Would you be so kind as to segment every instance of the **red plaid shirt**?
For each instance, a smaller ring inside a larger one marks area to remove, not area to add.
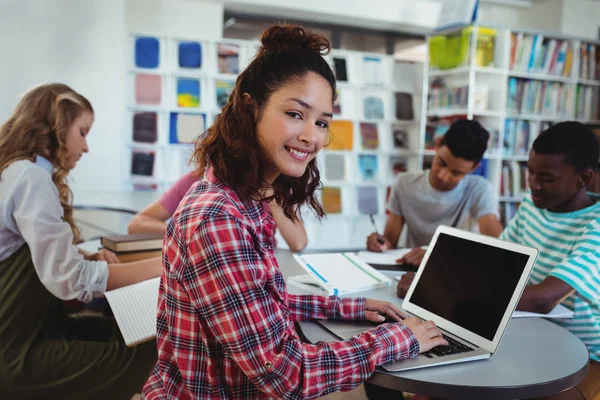
[[[157,328],[158,361],[142,392],[143,399],[194,399],[273,398],[302,399],[315,398],[333,392],[351,390],[369,377],[378,365],[418,355],[419,345],[409,329],[401,324],[383,324],[349,340],[330,343],[305,344],[300,341],[294,329],[294,321],[317,319],[365,319],[365,299],[343,299],[321,296],[301,296],[289,294],[274,255],[273,236],[275,225],[272,217],[265,212],[259,202],[242,202],[229,187],[216,179],[209,168],[204,178],[194,185],[183,200],[169,225],[163,247],[164,266],[159,293]]]

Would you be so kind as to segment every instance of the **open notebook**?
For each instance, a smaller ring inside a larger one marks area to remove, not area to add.
[[[154,338],[156,334],[156,327],[157,307],[160,277],[158,277],[124,287],[106,292],[105,295],[109,303],[126,345],[130,347],[140,343]]]

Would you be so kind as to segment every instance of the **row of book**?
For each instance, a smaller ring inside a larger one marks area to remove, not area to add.
[[[600,80],[600,51],[599,46],[594,44],[588,43],[582,43],[580,50],[580,65],[579,76],[581,79],[596,80]]]
[[[447,86],[441,81],[434,81],[431,86],[429,94],[428,108],[431,110],[449,108],[459,109],[462,108],[467,108],[469,87],[468,85],[460,86]]]
[[[134,100],[136,105],[145,106],[160,106],[163,102],[163,76],[161,75],[142,73],[136,73],[134,79]],[[175,97],[178,103],[172,107],[191,108],[199,108],[203,105],[202,92],[202,80],[197,78],[175,78]],[[221,108],[226,104],[235,84],[234,81],[217,79],[215,81],[215,95],[214,100],[217,107]]]
[[[513,219],[517,212],[520,203],[510,202],[503,202],[499,204],[500,221],[504,227]]]
[[[390,119],[394,117],[386,115],[384,99],[381,95],[373,93],[364,94],[362,99],[363,103],[363,119],[379,120]],[[396,92],[394,95],[395,120],[413,120],[414,116],[413,97],[411,93],[401,92]],[[349,111],[345,110],[342,98],[339,94],[339,89],[338,94],[333,105],[333,115],[355,114],[354,110]]]
[[[363,186],[359,185],[355,187],[356,191],[356,204],[359,214],[379,214],[379,188],[376,186]],[[321,199],[324,211],[328,214],[339,214],[347,212],[349,210],[344,210],[344,204],[342,200],[342,190],[353,190],[355,189],[326,186],[321,189]],[[387,191],[389,194],[389,189]]]
[[[347,163],[347,156],[343,154],[329,153],[325,153],[323,157],[324,159],[324,180],[331,181],[345,182],[348,180]],[[357,165],[360,177],[365,182],[372,182],[377,181],[380,171],[378,155],[370,154],[359,154],[357,160]],[[388,161],[389,169],[388,174],[384,179],[391,181],[396,174],[407,171],[408,161],[408,156],[390,155]]]
[[[567,115],[572,108],[572,104],[574,100],[573,86],[555,82],[543,81],[515,78],[509,78],[507,108],[510,113],[523,114],[530,114],[556,116],[562,116]]]
[[[335,120],[330,124],[331,136],[331,141],[325,150],[344,151],[350,151],[355,149],[354,142],[354,132],[355,122],[348,120]],[[381,148],[381,143],[378,124],[371,122],[359,122],[359,128],[361,144],[361,150],[377,150]],[[411,134],[408,126],[399,123],[391,125],[392,135],[392,141],[393,148],[407,150],[411,148]]]
[[[527,155],[535,138],[544,130],[548,128],[552,123],[549,122],[522,120],[508,119],[505,122],[504,132],[503,155]]]
[[[597,121],[600,120],[600,86],[592,87],[594,86],[589,86],[577,85],[577,91],[576,112],[575,114],[577,119],[593,120]]]
[[[528,172],[526,163],[520,163],[516,161],[505,161],[502,166],[500,188],[500,196],[520,198],[528,190],[527,175]]]
[[[136,68],[151,69],[158,69],[165,63],[161,58],[161,42],[159,38],[148,36],[141,36],[134,39],[134,58],[133,63]],[[203,55],[203,43],[195,41],[179,41],[177,44],[177,67],[186,70],[201,70],[204,64]],[[240,70],[240,63],[239,59],[240,51],[240,45],[228,43],[218,43],[216,46],[218,65],[218,72],[224,74],[238,74]]]
[[[547,39],[541,34],[532,35],[521,33],[512,33],[511,38],[510,65],[511,70],[539,73],[562,76],[571,76],[572,72],[574,53],[573,44],[566,40]]]

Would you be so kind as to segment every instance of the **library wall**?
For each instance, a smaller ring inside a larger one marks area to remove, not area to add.
[[[3,61],[0,85],[2,92],[0,99],[0,121],[4,122],[8,118],[20,96],[31,87],[39,83],[54,81],[66,83],[86,96],[92,103],[96,112],[95,123],[88,141],[90,153],[83,157],[72,174],[74,190],[115,190],[119,188],[120,176],[119,168],[121,153],[115,143],[120,143],[122,110],[124,106],[124,75],[124,0],[26,0],[7,0],[0,5],[2,20],[0,27],[0,53]],[[99,164],[102,168],[99,175]]]
[[[563,2],[563,6],[561,22],[561,31],[565,34],[584,37],[592,39],[599,39],[600,21],[600,1],[594,0],[569,0]]]
[[[223,25],[223,5],[217,2],[170,0],[125,0],[125,23],[127,32],[140,32],[152,34],[211,39],[218,39],[222,37]]]

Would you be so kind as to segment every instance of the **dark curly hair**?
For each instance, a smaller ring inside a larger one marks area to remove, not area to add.
[[[299,178],[281,175],[273,182],[273,194],[267,198],[262,198],[260,191],[264,189],[265,175],[270,163],[260,146],[256,128],[271,95],[281,87],[295,80],[301,80],[310,72],[316,73],[328,81],[332,90],[332,105],[334,100],[336,84],[333,72],[323,57],[330,52],[330,42],[322,36],[310,32],[298,26],[284,25],[276,25],[266,29],[261,38],[262,46],[250,64],[238,77],[234,88],[226,104],[204,136],[197,143],[192,159],[197,165],[197,173],[200,177],[207,166],[212,167],[216,177],[228,184],[242,200],[275,200],[282,208],[286,216],[294,221],[300,217],[300,205],[307,204],[321,218],[325,213],[314,192],[321,186],[320,177],[315,158],[308,163],[305,173]],[[245,99],[244,94],[248,94],[251,101]]]

